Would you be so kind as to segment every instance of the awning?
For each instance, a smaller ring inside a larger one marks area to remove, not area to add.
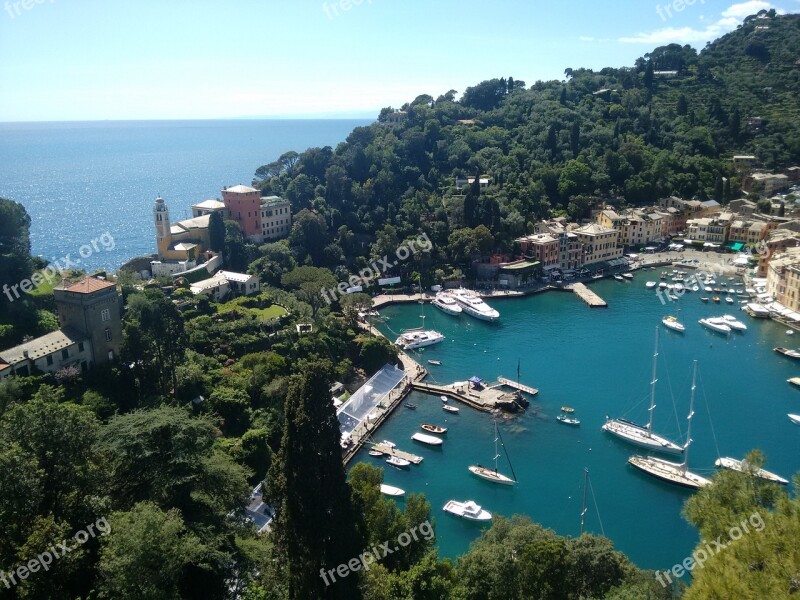
[[[732,251],[736,252],[741,251],[744,247],[744,243],[738,242],[732,242],[728,244],[728,246]]]
[[[483,382],[483,381],[480,377],[474,376],[468,379],[469,382],[475,384],[479,384]]]

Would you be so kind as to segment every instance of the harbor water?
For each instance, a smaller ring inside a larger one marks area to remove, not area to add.
[[[800,468],[800,428],[790,423],[786,413],[800,412],[800,392],[786,383],[788,378],[800,375],[800,364],[775,353],[772,347],[796,345],[784,328],[770,321],[750,318],[736,305],[701,303],[699,293],[688,293],[678,302],[664,306],[644,282],[658,279],[659,271],[640,271],[632,282],[609,279],[592,283],[590,287],[610,304],[608,309],[590,309],[574,294],[553,291],[532,296],[488,301],[502,313],[498,323],[486,323],[466,316],[450,317],[427,304],[424,308],[426,327],[443,332],[446,341],[412,354],[432,373],[427,381],[445,384],[478,376],[492,383],[499,375],[516,380],[519,360],[520,382],[541,390],[524,413],[501,417],[499,428],[519,483],[512,487],[488,483],[467,472],[471,464],[491,465],[494,453],[492,416],[462,405],[458,416],[442,411],[440,397],[413,392],[407,400],[419,406],[415,411],[400,406],[374,437],[394,441],[399,448],[424,456],[422,464],[400,471],[361,450],[350,465],[362,460],[385,468],[385,482],[413,493],[423,492],[432,504],[440,555],[454,557],[465,552],[480,532],[480,525],[458,519],[441,511],[447,499],[473,500],[497,515],[523,514],[563,535],[578,536],[583,497],[584,467],[588,467],[590,483],[585,530],[604,534],[642,568],[669,568],[690,554],[699,537],[682,516],[682,506],[692,492],[656,480],[626,464],[628,457],[641,451],[601,431],[606,415],[647,423],[655,329],[661,326],[654,431],[684,443],[693,360],[698,359],[699,370],[689,463],[692,470],[710,476],[718,455],[741,458],[756,447],[766,453],[766,468],[788,478]],[[393,341],[400,329],[420,326],[421,305],[416,303],[389,306],[380,312],[386,320],[376,326]],[[696,322],[702,317],[732,314],[747,324],[748,332],[726,336],[706,330]],[[409,439],[425,422],[448,426],[445,443],[437,450]],[[572,428],[555,420],[562,406],[572,406],[582,425]],[[683,335],[666,329],[659,323],[666,314],[676,314],[688,329]],[[512,474],[501,448],[500,472]],[[426,364],[431,359],[441,361],[441,367]]]

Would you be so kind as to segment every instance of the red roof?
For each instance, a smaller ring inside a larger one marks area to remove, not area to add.
[[[110,282],[101,280],[93,277],[87,277],[87,278],[77,283],[69,284],[64,287],[65,291],[88,294],[89,293],[93,293],[111,287],[115,287],[115,284]]]

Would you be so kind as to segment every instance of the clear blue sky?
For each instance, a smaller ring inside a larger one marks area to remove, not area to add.
[[[510,75],[529,84],[537,80],[561,79],[565,68],[632,65],[635,59],[657,46],[671,42],[690,43],[698,47],[734,28],[747,15],[773,6],[781,12],[800,12],[800,0],[751,1],[685,0],[682,12],[672,8],[677,0],[559,0],[360,0],[163,0],[0,0],[0,121],[209,118],[253,116],[375,116],[382,106],[399,106],[424,92],[436,96],[451,89],[459,90],[485,79]]]

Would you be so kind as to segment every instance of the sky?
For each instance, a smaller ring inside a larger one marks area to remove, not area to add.
[[[435,97],[452,89],[459,92],[485,79],[511,76],[530,85],[538,80],[563,79],[564,69],[632,66],[636,59],[660,45],[671,43],[690,44],[700,49],[708,42],[736,28],[743,18],[764,8],[800,13],[800,0],[692,0],[560,0],[556,3],[533,0],[0,0],[0,121],[63,121],[86,120],[375,117],[383,106],[398,107],[425,92]]]

